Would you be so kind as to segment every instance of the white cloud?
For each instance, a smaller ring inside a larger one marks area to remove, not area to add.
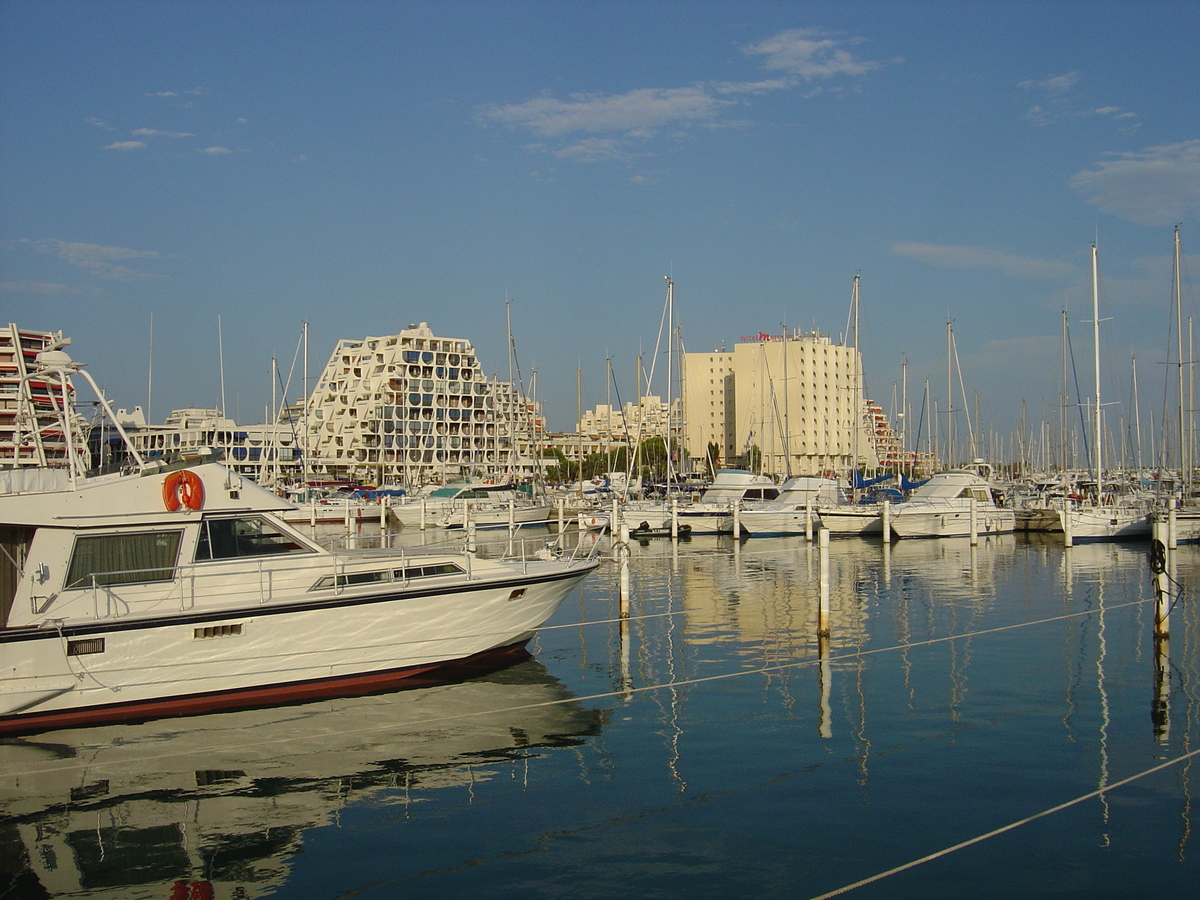
[[[751,96],[798,88],[802,80],[860,75],[881,67],[881,63],[854,58],[848,47],[861,41],[818,30],[790,30],[748,47],[743,51],[770,71],[782,72],[784,76],[759,80],[700,82],[687,87],[635,89],[621,94],[573,93],[563,100],[546,94],[518,103],[481,106],[475,110],[481,124],[498,124],[525,131],[546,140],[526,147],[533,150],[580,162],[626,159],[631,155],[629,144],[649,141],[663,135],[678,137],[697,127],[739,126],[743,123],[723,118],[731,109],[745,105]],[[596,136],[572,141],[578,135]],[[571,141],[561,145],[556,140]]]
[[[580,162],[589,162],[627,158],[628,154],[619,141],[605,138],[586,138],[569,146],[553,151],[552,155],[559,158]]]
[[[1055,97],[1060,96],[1072,89],[1080,82],[1080,76],[1078,71],[1072,71],[1065,74],[1052,76],[1042,81],[1028,80],[1019,83],[1019,87],[1026,90],[1038,90]]]
[[[839,75],[858,76],[883,67],[881,62],[857,59],[847,48],[863,41],[858,38],[844,38],[823,29],[792,29],[745,48],[743,52],[752,57],[761,57],[765,68],[772,71],[782,71],[808,80],[829,78]]]
[[[173,91],[161,91],[159,92],[148,92],[143,95],[147,97],[160,98],[173,98],[178,96],[177,92]]]
[[[891,252],[895,255],[919,261],[937,267],[995,270],[1010,276],[1035,279],[1060,279],[1072,277],[1077,271],[1068,263],[1017,256],[1006,251],[993,248],[968,246],[941,245],[913,242],[898,242],[892,246]]]
[[[137,271],[119,263],[136,259],[160,259],[163,255],[157,251],[146,251],[50,239],[22,240],[37,252],[56,256],[72,266],[83,269],[97,277],[104,279],[130,282],[151,279],[159,276]]]
[[[1103,211],[1138,224],[1152,226],[1167,226],[1200,214],[1200,139],[1151,147],[1135,152],[1108,154],[1109,158],[1096,163],[1093,167],[1075,174],[1070,181],[1071,186],[1089,203]]]
[[[1122,132],[1131,133],[1139,127],[1136,114],[1111,105],[1088,107],[1082,105],[1074,91],[1082,80],[1080,73],[1074,70],[1061,75],[1055,75],[1043,80],[1026,80],[1017,84],[1020,89],[1041,94],[1043,102],[1035,103],[1021,117],[1037,126],[1046,126],[1062,121],[1075,120],[1098,115],[1120,123]]]
[[[184,132],[166,132],[151,128],[139,128],[132,131],[131,134],[136,137],[148,137],[189,138],[194,136],[193,134]]]
[[[68,294],[78,293],[77,289],[65,284],[48,282],[24,281],[22,282],[0,282],[0,292],[13,293],[25,293],[41,295]]]
[[[234,152],[227,148],[220,146],[211,146],[209,147],[200,149],[196,152],[209,155],[225,155],[230,154]]]
[[[795,82],[791,79],[784,78],[750,82],[714,82],[711,86],[714,91],[719,94],[764,94],[771,91],[795,88]]]
[[[130,141],[119,141],[106,146],[102,149],[124,152],[144,149],[147,145],[141,141],[132,140]]]
[[[681,125],[712,120],[723,107],[733,102],[715,99],[702,86],[686,88],[664,89],[639,89],[618,95],[574,94],[567,100],[543,96],[514,105],[485,107],[483,116],[493,121],[524,128],[544,137],[554,137],[576,132],[591,132],[646,133],[670,125]]]

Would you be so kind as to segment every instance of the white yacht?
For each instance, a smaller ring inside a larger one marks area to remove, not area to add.
[[[975,533],[981,536],[1014,532],[1016,518],[1013,509],[1001,505],[999,491],[994,489],[989,479],[977,470],[956,470],[936,474],[915,490],[907,501],[895,505],[891,510],[890,521],[892,533],[898,537],[942,537],[971,535],[973,519]],[[989,471],[989,467],[981,465],[982,470]]]
[[[775,500],[743,501],[743,507],[738,514],[742,533],[752,536],[765,536],[795,534],[803,534],[818,525],[818,508],[837,502],[839,489],[836,479],[819,476],[796,476],[783,483]]]
[[[291,504],[202,454],[147,462],[131,448],[132,466],[121,472],[89,476],[85,459],[73,454],[70,468],[11,468],[0,472],[0,733],[157,717],[379,689],[441,667],[468,664],[524,644],[552,614],[569,591],[599,565],[594,556],[543,549],[522,560],[485,559],[465,552],[328,551],[282,521]],[[60,350],[40,353],[37,377],[61,386],[64,398],[74,375],[96,384]],[[100,404],[111,416],[111,409],[97,389]]]

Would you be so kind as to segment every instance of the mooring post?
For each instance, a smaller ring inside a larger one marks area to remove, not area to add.
[[[1156,646],[1169,640],[1169,623],[1171,579],[1175,553],[1167,546],[1165,539],[1169,536],[1163,532],[1169,528],[1167,524],[1160,520],[1154,522],[1152,527],[1151,566],[1156,595],[1156,602],[1154,624]]]
[[[733,533],[735,540],[739,539],[741,535],[740,508],[740,502],[736,500],[732,501],[733,529]]]
[[[670,528],[672,540],[678,540],[678,496],[671,496],[670,507],[671,512],[670,517]]]
[[[1177,518],[1177,512],[1178,502],[1176,498],[1172,497],[1168,499],[1168,524],[1167,549],[1173,551],[1177,549],[1178,543]]]
[[[1064,545],[1069,548],[1074,546],[1073,536],[1071,524],[1071,509],[1070,500],[1064,499],[1060,508],[1060,517],[1064,535]]]
[[[891,512],[889,500],[884,500],[882,504],[881,519],[883,540],[885,544],[890,544],[891,536],[891,526],[890,522]]]
[[[970,520],[970,545],[975,547],[978,543],[978,505],[976,497],[971,496],[969,500]]]
[[[820,528],[818,534],[819,560],[819,598],[818,623],[818,636],[829,636],[830,632],[829,621],[830,592],[829,578],[830,574],[829,547],[830,531],[825,528]]]
[[[806,495],[805,506],[805,539],[807,543],[811,543],[813,539],[813,520],[812,507],[813,499],[811,493]]]

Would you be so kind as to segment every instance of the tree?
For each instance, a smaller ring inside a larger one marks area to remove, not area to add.
[[[715,477],[716,472],[720,464],[720,447],[718,443],[714,442],[707,443],[706,453],[707,465],[709,470],[709,474]]]
[[[757,444],[752,444],[747,451],[743,459],[743,467],[752,472],[756,472],[761,470],[762,456],[762,452]]]

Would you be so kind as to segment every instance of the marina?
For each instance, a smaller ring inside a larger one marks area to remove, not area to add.
[[[854,537],[823,543],[794,536],[735,542],[730,536],[629,543],[627,566],[601,536],[601,568],[572,592],[527,647],[529,655],[472,678],[373,696],[5,738],[0,743],[0,826],[6,882],[18,896],[161,897],[182,889],[213,897],[560,896],[609,896],[952,897],[1189,895],[1198,880],[1192,777],[1197,729],[1200,547],[1185,544],[1169,556],[1174,588],[1168,641],[1156,643],[1152,562],[1144,544],[1092,543],[1069,547],[1047,535],[1006,534],[888,544]],[[387,537],[432,547],[448,534],[410,531]],[[356,542],[381,541],[369,524],[356,527]],[[329,528],[323,540],[343,541],[344,531]]]

